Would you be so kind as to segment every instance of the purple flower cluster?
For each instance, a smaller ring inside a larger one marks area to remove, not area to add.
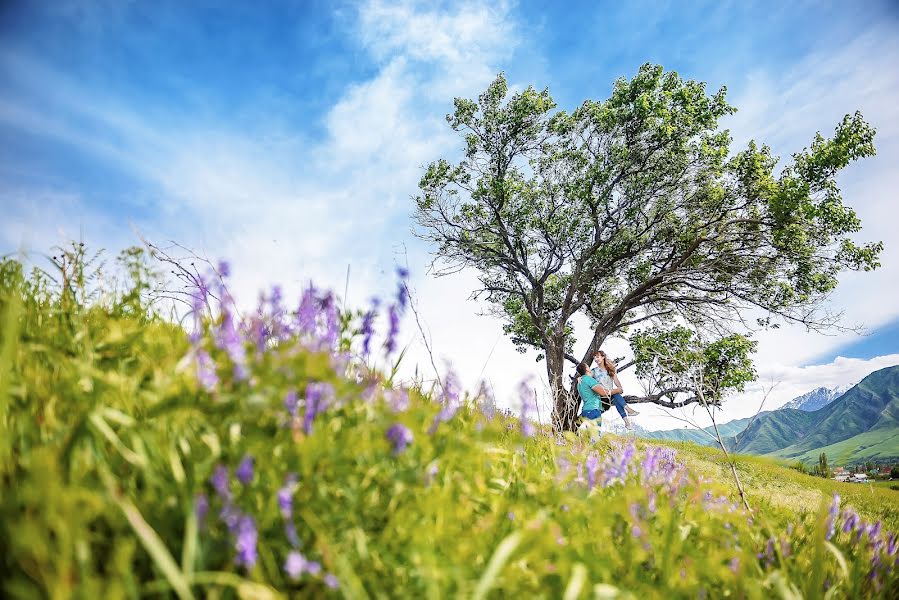
[[[298,417],[298,396],[296,390],[289,390],[285,396],[284,401],[284,406],[290,416],[294,418]]]
[[[215,469],[210,481],[223,505],[219,516],[235,539],[235,563],[249,570],[257,563],[257,550],[258,534],[255,521],[251,516],[244,513],[233,503],[233,498],[230,488],[230,478],[228,470],[224,465],[218,465]],[[238,475],[239,480],[246,485],[253,478],[252,457],[247,456],[242,460]]]
[[[657,447],[647,447],[641,460],[634,442],[614,445],[603,457],[596,451],[591,452],[583,462],[577,465],[577,480],[584,482],[589,490],[597,487],[606,488],[619,483],[624,483],[633,477],[639,476],[641,483],[652,486],[663,486],[668,494],[678,490],[686,475],[686,471],[683,465],[677,461],[675,451],[669,448]],[[560,457],[559,464],[560,476],[564,477],[571,467],[566,458]],[[655,493],[650,490],[649,498],[650,510],[655,511]]]
[[[838,529],[846,542],[870,552],[870,569],[868,573],[868,580],[879,589],[881,582],[881,576],[889,575],[899,563],[897,535],[893,532],[883,530],[882,523],[878,521],[871,523],[865,522],[854,510],[847,508],[843,510],[837,515],[833,515],[834,505],[839,506],[839,498],[835,496],[835,499],[828,516],[828,534],[833,528],[835,536]]]
[[[395,301],[388,307],[389,327],[387,339],[385,343],[385,348],[388,355],[392,354],[396,348],[396,339],[398,335],[400,327],[400,320],[406,310],[408,303],[408,294],[406,282],[409,274],[407,269],[397,267],[398,285]]]
[[[363,338],[363,346],[362,353],[363,357],[368,357],[370,353],[370,346],[374,331],[374,321],[376,317],[379,304],[378,299],[373,299],[372,302],[371,308],[364,314],[360,332]]]
[[[459,409],[461,402],[461,384],[457,375],[450,365],[447,365],[447,372],[442,382],[443,386],[441,400],[442,407],[436,416],[428,431],[429,435],[433,435],[440,423],[449,421]]]
[[[526,379],[518,385],[518,393],[520,406],[519,417],[521,431],[524,436],[529,437],[534,436],[535,429],[529,418],[532,408],[532,403],[535,399],[531,392],[531,384],[530,379]]]
[[[393,446],[393,451],[395,455],[402,453],[413,440],[413,434],[406,426],[400,423],[395,423],[386,431],[386,436]]]
[[[300,542],[293,520],[293,496],[297,483],[297,476],[290,472],[285,478],[285,484],[277,491],[277,501],[284,523],[285,535],[293,548],[299,548]]]
[[[219,379],[216,370],[215,364],[212,360],[209,354],[205,349],[200,348],[195,351],[196,376],[200,384],[206,391],[211,392],[215,390],[219,383]]]
[[[244,485],[249,485],[253,477],[254,471],[254,458],[249,455],[245,455],[237,467],[235,474],[238,480]]]
[[[303,430],[307,435],[311,433],[313,423],[317,415],[323,412],[333,401],[335,397],[335,392],[333,387],[330,383],[324,382],[309,382],[306,387],[306,393],[304,403]]]

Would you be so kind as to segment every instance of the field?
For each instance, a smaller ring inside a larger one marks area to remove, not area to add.
[[[293,597],[654,598],[891,597],[899,590],[895,531],[899,529],[899,497],[891,490],[839,484],[798,473],[761,457],[736,457],[752,511],[744,510],[722,455],[691,443],[649,443],[606,436],[601,439],[542,431],[527,420],[528,393],[520,411],[501,412],[485,394],[465,394],[450,371],[435,385],[394,383],[396,323],[406,304],[402,285],[388,304],[389,330],[374,338],[372,313],[340,311],[334,295],[310,287],[294,308],[286,308],[277,289],[265,295],[256,311],[240,312],[226,291],[226,266],[205,277],[193,298],[195,323],[185,329],[152,312],[139,263],[130,262],[130,280],[106,294],[91,293],[87,281],[26,274],[16,260],[0,262],[0,469],[2,584],[5,596],[16,598]]]

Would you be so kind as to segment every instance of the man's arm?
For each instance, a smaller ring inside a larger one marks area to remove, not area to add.
[[[606,396],[606,397],[611,395],[609,391],[601,385],[597,384],[592,387],[593,392],[594,391],[601,396]]]

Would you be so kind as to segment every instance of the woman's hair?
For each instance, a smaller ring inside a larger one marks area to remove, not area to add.
[[[606,370],[609,376],[613,377],[616,375],[617,369],[615,364],[606,354],[603,350],[598,350],[597,352],[602,358],[601,366]]]
[[[587,364],[583,362],[582,362],[577,365],[576,369],[579,375],[583,375],[582,376],[587,374],[589,370],[589,368]]]

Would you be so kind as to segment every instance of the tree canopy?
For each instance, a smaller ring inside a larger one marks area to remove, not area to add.
[[[571,408],[562,379],[564,362],[588,361],[597,348],[611,336],[631,339],[640,376],[655,381],[657,393],[630,399],[674,406],[697,400],[695,395],[681,386],[665,387],[652,341],[696,333],[689,345],[716,343],[731,374],[717,376],[719,397],[747,380],[745,359],[753,348],[743,335],[757,328],[797,321],[811,328],[828,328],[838,323],[823,305],[842,271],[876,269],[882,244],[853,241],[862,224],[852,208],[843,203],[836,175],[852,161],[874,154],[874,130],[858,112],[845,116],[829,139],[818,134],[782,168],[768,146],[754,142],[732,153],[730,135],[718,122],[736,110],[725,101],[726,89],[709,94],[704,83],[685,79],[657,65],[645,64],[632,79],[617,79],[608,100],[587,100],[572,112],[558,111],[549,91],[529,88],[511,95],[501,73],[477,100],[456,99],[447,123],[464,139],[464,156],[458,163],[442,159],[427,165],[416,199],[417,234],[434,244],[439,275],[470,267],[478,271],[481,287],[473,293],[503,319],[506,333],[520,350],[537,348],[545,360],[550,387],[557,392],[557,413]],[[594,333],[576,356],[572,320],[577,313],[587,317]]]

